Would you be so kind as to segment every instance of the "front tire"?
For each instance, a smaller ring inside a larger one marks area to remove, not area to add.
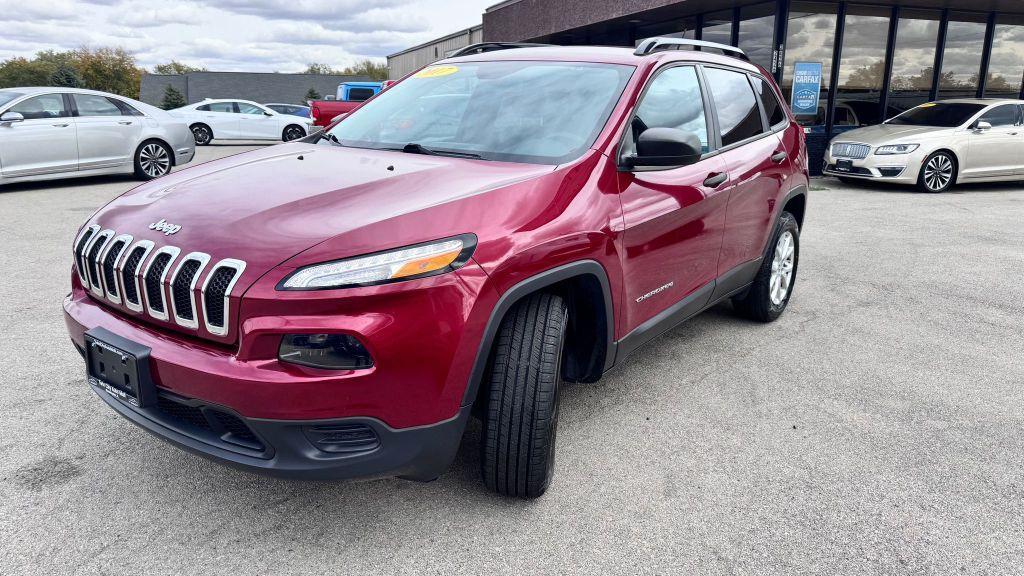
[[[771,249],[763,260],[760,268],[750,288],[744,296],[732,299],[734,306],[739,313],[748,318],[762,322],[773,322],[783,313],[791,297],[795,283],[799,258],[799,226],[794,216],[787,212],[783,212],[771,240]]]
[[[138,179],[146,181],[161,177],[170,172],[173,165],[173,153],[169,146],[159,141],[151,140],[142,143],[136,151],[134,163],[135,167],[135,174]]]
[[[295,125],[289,125],[284,130],[282,134],[282,142],[288,142],[302,138],[306,136],[305,130],[299,126]]]
[[[930,193],[941,193],[950,189],[956,181],[957,173],[957,161],[948,151],[937,151],[929,156],[922,166],[918,181],[918,188],[922,191]]]
[[[568,310],[563,298],[553,294],[539,293],[526,298],[508,312],[499,329],[489,372],[485,382],[488,392],[482,439],[482,472],[486,487],[503,495],[525,498],[537,498],[546,491],[553,475],[555,444],[559,411],[559,394],[562,381],[562,356],[568,323]]]

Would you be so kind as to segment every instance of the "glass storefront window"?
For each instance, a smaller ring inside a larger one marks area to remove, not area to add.
[[[880,99],[883,86],[889,23],[892,12],[887,8],[860,6],[851,6],[847,12],[838,77],[838,85],[835,102],[836,109],[835,126],[866,126],[881,123]]]
[[[742,8],[739,26],[739,48],[743,49],[752,61],[771,72],[774,41],[775,15],[775,3],[768,3]]]
[[[1002,16],[997,21],[985,95],[989,97],[1008,98],[1018,98],[1020,94],[1022,81],[1024,77],[1024,58],[1020,55],[1024,54],[1024,17],[1014,17]]]
[[[982,54],[987,26],[986,15],[979,13],[951,13],[948,25],[939,89],[940,99],[975,97],[979,83]]]
[[[797,116],[798,123],[805,126],[824,126],[826,110],[831,74],[837,16],[835,4],[812,2],[792,2],[789,17],[782,85],[783,94],[791,103],[795,62],[822,62],[822,83],[817,116]]]
[[[646,38],[657,37],[666,37],[692,39],[696,39],[696,19],[691,17],[667,21],[638,26],[635,33],[636,45]]]
[[[702,31],[702,40],[706,41],[719,43],[728,45],[732,45],[732,24],[733,12],[730,10],[706,14]]]
[[[942,12],[906,9],[902,11],[898,25],[888,107],[885,118],[891,118],[929,100],[934,77],[935,54]]]

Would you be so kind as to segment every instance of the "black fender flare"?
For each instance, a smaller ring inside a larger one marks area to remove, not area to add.
[[[610,284],[607,273],[601,264],[593,260],[582,260],[561,265],[530,277],[514,285],[502,294],[492,310],[479,345],[462,402],[463,407],[473,404],[476,400],[498,329],[507,312],[523,297],[566,280],[582,276],[593,276],[599,282],[603,296],[607,322],[606,346],[604,372],[610,368],[615,358],[615,342],[614,337],[615,317]]]

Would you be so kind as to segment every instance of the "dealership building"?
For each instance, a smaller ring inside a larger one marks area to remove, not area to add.
[[[1020,98],[1024,87],[1024,0],[874,0],[867,2],[778,0],[768,2],[748,0],[509,0],[487,8],[482,17],[482,41],[524,41],[568,45],[603,45],[634,46],[645,37],[670,36],[737,45],[778,80],[787,99],[792,99],[796,65],[819,72],[812,76],[818,98],[801,101],[804,113],[798,117],[808,134],[813,166],[819,166],[827,139],[843,130],[876,123],[929,100],[965,97]],[[414,48],[423,65],[443,57],[444,53],[435,41]],[[799,83],[798,92],[807,95],[807,84]]]

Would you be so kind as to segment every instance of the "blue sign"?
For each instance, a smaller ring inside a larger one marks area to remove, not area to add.
[[[792,111],[797,115],[817,115],[822,79],[822,62],[795,62],[792,97],[791,105]]]

